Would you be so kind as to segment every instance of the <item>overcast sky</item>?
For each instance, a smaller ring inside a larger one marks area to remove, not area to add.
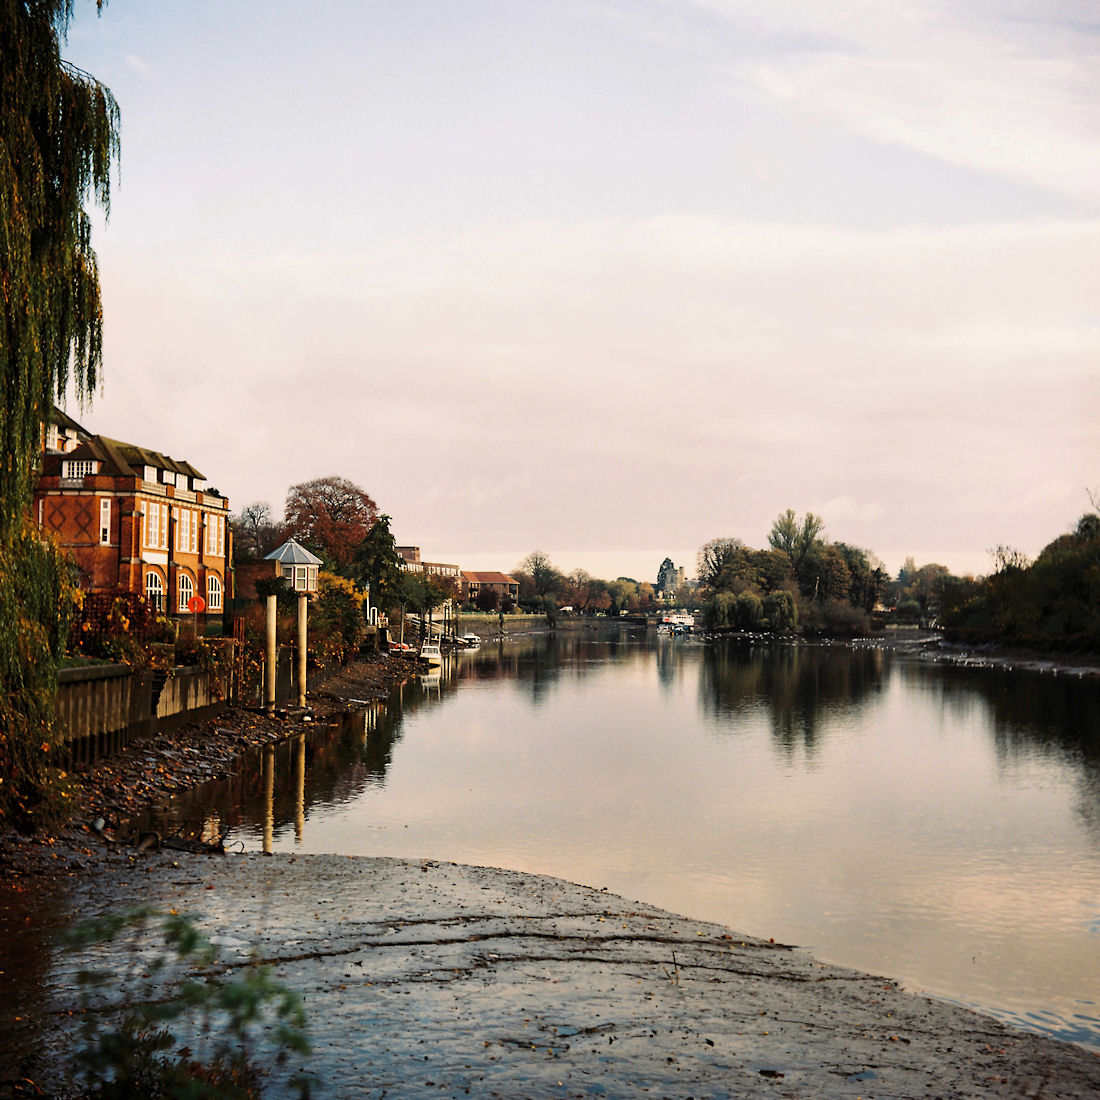
[[[280,517],[289,485],[334,473],[360,484],[393,519],[397,540],[469,569],[509,569],[532,548],[545,549],[559,567],[652,580],[666,554],[693,573],[697,547],[716,535],[764,546],[772,519],[785,508],[822,514],[828,537],[869,548],[895,573],[905,557],[986,573],[989,547],[1006,542],[1032,555],[1075,522],[1100,486],[1100,23],[1093,0],[586,0],[156,0],[111,0],[102,17],[80,0],[64,55],[111,86],[121,106],[122,163],[109,223],[96,225],[106,323],[104,385],[89,409],[68,408],[88,429],[191,461],[239,508],[266,500]]]

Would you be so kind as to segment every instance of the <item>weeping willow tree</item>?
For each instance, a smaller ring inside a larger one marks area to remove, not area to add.
[[[74,0],[0,0],[0,456],[0,813],[22,826],[30,825],[44,803],[49,780],[57,665],[64,648],[74,592],[62,553],[29,526],[28,511],[43,427],[55,398],[72,387],[82,402],[95,390],[102,359],[102,314],[97,267],[85,203],[93,200],[108,212],[111,168],[118,155],[118,108],[108,88],[62,59],[59,51],[72,15]]]

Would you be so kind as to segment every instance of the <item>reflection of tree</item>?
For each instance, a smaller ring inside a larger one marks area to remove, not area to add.
[[[142,822],[168,832],[198,839],[205,821],[215,816],[223,829],[263,826],[267,812],[267,788],[263,757],[265,751],[273,754],[273,823],[275,831],[295,821],[298,813],[299,773],[295,753],[299,751],[294,739],[242,756],[235,775],[208,783],[173,800],[167,820]],[[335,726],[315,728],[305,740],[304,806],[306,814],[313,805],[348,802],[366,787],[383,786],[395,743],[400,739],[404,711],[400,705],[374,706],[352,714]]]
[[[537,707],[545,702],[562,681],[586,676],[595,668],[629,659],[637,659],[647,652],[624,635],[617,623],[610,627],[585,624],[581,629],[520,637],[512,636],[507,640],[482,646],[477,652],[463,655],[458,662],[457,679],[465,681],[478,680],[508,680]]]
[[[681,642],[672,638],[658,636],[655,650],[658,681],[661,687],[667,691],[671,688],[682,673],[684,662],[684,647]]]
[[[863,705],[882,679],[882,655],[881,651],[809,646],[759,647],[731,640],[708,646],[702,667],[700,682],[703,712],[725,720],[767,708],[776,747],[785,758],[791,759],[800,745],[812,757],[817,747],[821,720]]]
[[[942,706],[969,716],[977,702],[989,714],[998,762],[1007,769],[1043,757],[1071,770],[1080,789],[1079,810],[1090,831],[1100,840],[1100,683],[1096,679],[1082,680],[1034,672],[992,668],[978,669],[920,663],[903,664],[904,676],[918,680],[925,691],[933,693]]]

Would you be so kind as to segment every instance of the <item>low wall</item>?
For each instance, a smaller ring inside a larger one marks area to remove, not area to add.
[[[176,668],[169,673],[158,670],[136,671],[124,664],[107,664],[62,669],[59,674],[57,709],[60,727],[73,763],[84,762],[119,748],[132,738],[206,717],[225,707],[225,702],[213,696],[210,673],[198,668]]]

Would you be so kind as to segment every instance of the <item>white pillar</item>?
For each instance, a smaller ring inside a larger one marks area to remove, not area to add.
[[[297,671],[298,707],[304,709],[306,701],[307,637],[307,615],[308,597],[304,592],[299,594],[298,601],[298,666]]]
[[[266,603],[266,634],[264,686],[265,690],[265,709],[270,715],[275,709],[277,665],[276,632],[276,595],[268,595]]]

